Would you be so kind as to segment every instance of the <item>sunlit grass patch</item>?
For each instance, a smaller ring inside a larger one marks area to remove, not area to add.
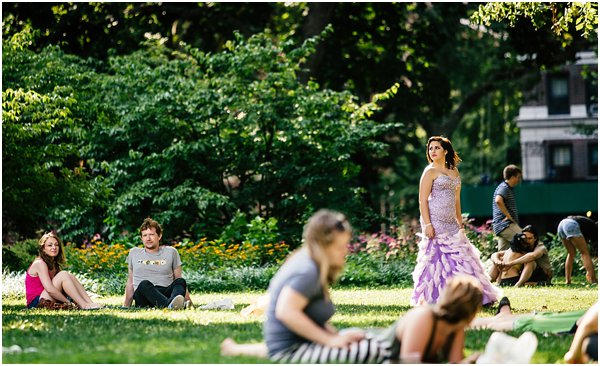
[[[103,298],[99,301],[112,307],[94,311],[53,311],[41,309],[26,310],[24,298],[3,298],[3,347],[18,345],[23,349],[35,347],[36,352],[3,353],[3,362],[8,363],[253,363],[263,363],[267,361],[250,357],[221,357],[219,345],[224,338],[231,337],[240,342],[260,342],[262,338],[262,317],[244,317],[240,315],[240,310],[258,298],[263,292],[252,291],[248,292],[192,294],[192,298],[196,306],[230,297],[236,307],[232,310],[201,310],[197,308],[184,311],[120,309],[124,297],[116,296]],[[331,322],[338,328],[353,327],[386,327],[409,310],[410,288],[336,288],[331,292],[337,311]],[[536,311],[566,311],[587,308],[598,300],[597,288],[582,285],[564,286],[555,285],[551,287],[504,289],[504,293],[510,298],[514,311],[521,313]],[[560,362],[571,341],[573,336],[538,335],[539,347],[533,359],[534,363],[551,363]],[[467,353],[483,351],[491,331],[467,331]],[[496,308],[483,309],[479,316],[492,316]]]

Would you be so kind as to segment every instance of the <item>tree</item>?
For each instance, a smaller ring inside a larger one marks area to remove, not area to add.
[[[398,85],[394,96],[377,104],[382,107],[368,118],[376,125],[386,126],[390,121],[402,121],[403,129],[387,129],[375,138],[390,153],[380,154],[359,144],[351,153],[349,160],[357,170],[356,187],[365,193],[361,196],[371,211],[377,210],[382,202],[410,215],[417,215],[416,194],[421,167],[426,164],[423,148],[426,138],[434,134],[449,135],[464,158],[461,170],[465,183],[477,183],[482,176],[495,176],[502,166],[519,158],[518,131],[513,120],[524,97],[522,92],[536,81],[539,70],[548,70],[573,60],[578,51],[593,47],[595,33],[590,31],[587,39],[582,35],[593,23],[597,4],[523,3],[496,3],[487,7],[466,3],[278,3],[260,4],[196,3],[108,4],[66,3],[58,5],[3,3],[5,31],[10,34],[27,22],[42,29],[43,36],[31,46],[39,52],[48,44],[60,44],[63,50],[85,57],[88,66],[100,74],[118,72],[110,63],[139,49],[148,50],[144,42],[155,39],[171,50],[187,54],[190,47],[209,53],[229,52],[235,28],[246,37],[264,29],[264,35],[278,46],[290,41],[300,44],[331,25],[330,31],[299,64],[294,74],[305,85],[318,85],[318,90],[347,91],[357,97],[356,104],[367,103],[376,92]],[[485,27],[468,20],[474,12],[503,7],[510,10],[514,26],[494,21],[493,14],[488,16],[490,23]],[[74,110],[87,129],[93,129],[96,114],[108,122],[114,117],[111,109],[96,111],[95,107]],[[569,28],[558,36],[550,28],[553,8],[558,20],[562,15]],[[538,28],[524,15],[547,19],[546,26]],[[106,187],[107,181],[96,181],[99,187]],[[260,213],[271,214],[269,210],[260,208]],[[163,58],[170,60],[177,57],[168,54]],[[95,152],[94,144],[84,148]],[[89,92],[95,101],[98,97],[95,92]]]
[[[151,215],[166,226],[166,238],[190,234],[216,237],[238,211],[267,218],[276,216],[286,238],[298,241],[302,223],[316,208],[328,207],[345,211],[358,226],[372,224],[376,215],[364,203],[364,192],[356,178],[360,168],[351,158],[359,149],[373,155],[385,155],[387,145],[377,141],[379,136],[399,126],[391,123],[376,123],[367,117],[377,109],[377,102],[391,97],[394,90],[375,96],[372,103],[360,104],[352,94],[319,88],[316,83],[301,84],[297,77],[302,63],[314,49],[317,39],[309,39],[299,48],[291,41],[277,45],[267,35],[259,34],[246,40],[240,35],[226,45],[226,51],[210,54],[191,47],[178,51],[166,47],[162,39],[150,39],[143,49],[124,56],[111,56],[105,65],[62,54],[56,47],[46,48],[39,55],[26,50],[14,57],[5,57],[5,66],[13,72],[11,82],[39,93],[57,89],[64,82],[69,81],[77,107],[73,124],[82,134],[78,149],[80,170],[89,177],[89,189],[81,192],[81,200],[71,205],[62,204],[60,212],[48,208],[67,239],[83,230],[98,230],[105,224],[105,234],[113,238],[125,231],[133,232],[144,216]],[[41,65],[45,65],[43,85],[35,84]],[[64,80],[62,71],[76,75],[75,80]],[[54,64],[46,62],[49,53],[57,59]],[[32,139],[24,145],[38,145],[39,139]],[[92,218],[89,224],[81,218]],[[17,59],[30,61],[12,63]]]
[[[516,27],[522,19],[529,19],[536,30],[549,28],[556,36],[562,37],[567,44],[580,36],[586,39],[597,37],[598,17],[598,3],[592,2],[551,3],[535,2],[498,2],[479,5],[478,11],[472,14],[471,18],[474,22],[490,26],[492,22],[507,22],[510,27]]]
[[[75,112],[78,107],[77,84],[86,78],[86,70],[76,57],[64,55],[59,49],[51,47],[37,55],[27,49],[27,45],[32,43],[34,32],[27,28],[6,41],[3,48],[2,132],[3,144],[3,226],[5,231],[17,229],[24,235],[33,235],[36,229],[45,227],[52,207],[72,205],[79,200],[80,192],[86,190],[88,186],[86,174],[80,165],[77,140],[81,138],[82,131],[79,127]]]

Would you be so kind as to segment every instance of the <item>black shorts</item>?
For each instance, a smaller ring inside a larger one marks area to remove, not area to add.
[[[500,285],[501,286],[513,286],[518,282],[520,278],[519,276],[514,276],[516,277],[505,278],[501,280]]]
[[[541,284],[543,283],[550,284],[551,279],[547,276],[545,272],[539,267],[537,267],[533,272],[531,277],[530,278],[527,282],[537,282]]]

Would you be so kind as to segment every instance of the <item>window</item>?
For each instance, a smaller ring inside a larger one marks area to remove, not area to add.
[[[569,90],[568,75],[564,74],[559,74],[555,75],[548,75],[548,115],[565,114],[570,114],[569,95]]]
[[[597,178],[598,172],[598,144],[599,143],[595,142],[593,143],[589,143],[588,146],[588,176],[596,176]]]
[[[562,145],[556,145],[550,146],[550,157],[548,177],[553,180],[566,180],[572,178],[572,149],[571,145],[566,144]]]

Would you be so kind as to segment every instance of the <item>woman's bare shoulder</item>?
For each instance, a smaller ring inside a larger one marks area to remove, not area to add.
[[[29,269],[30,276],[31,275],[37,275],[39,271],[45,270],[48,271],[48,267],[44,260],[40,257],[36,257],[33,261]]]
[[[432,309],[428,306],[419,306],[412,309],[406,314],[412,321],[422,325],[430,324],[433,318],[433,313]]]
[[[439,170],[432,165],[431,164],[427,166],[423,169],[422,177],[426,178],[425,177],[429,178],[434,179],[440,174]]]

